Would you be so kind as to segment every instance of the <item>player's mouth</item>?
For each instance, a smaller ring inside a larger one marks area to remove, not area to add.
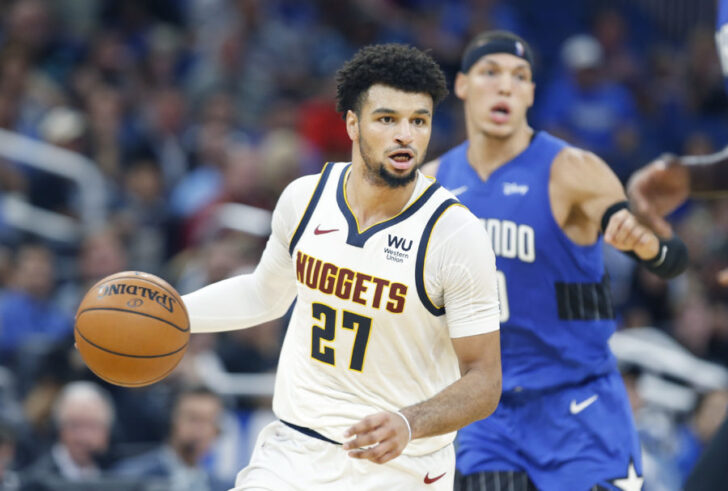
[[[498,124],[502,124],[508,122],[510,116],[511,110],[510,106],[504,102],[499,102],[492,106],[490,112],[491,118],[494,122]]]
[[[393,167],[400,170],[405,170],[409,169],[414,165],[415,161],[414,154],[411,150],[403,149],[399,149],[389,154],[388,153],[388,158]]]

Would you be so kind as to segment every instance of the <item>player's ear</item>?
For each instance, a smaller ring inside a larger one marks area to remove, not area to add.
[[[359,135],[359,131],[358,118],[355,112],[349,109],[346,114],[346,127],[349,138],[353,141],[358,140]]]
[[[468,82],[468,76],[462,73],[463,72],[458,72],[455,79],[454,88],[455,95],[461,100],[465,100],[467,94]]]

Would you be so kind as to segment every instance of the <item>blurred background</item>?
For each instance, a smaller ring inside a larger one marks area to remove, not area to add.
[[[258,430],[273,418],[269,398],[286,319],[250,329],[218,335],[195,335],[180,367],[165,381],[133,391],[104,384],[86,369],[73,347],[73,317],[82,296],[91,285],[108,274],[135,268],[162,276],[184,293],[255,267],[269,230],[270,212],[284,186],[295,177],[319,171],[325,161],[349,160],[350,142],[335,107],[334,71],[362,45],[400,41],[428,49],[445,70],[451,87],[465,43],[482,29],[505,28],[525,36],[536,52],[536,103],[529,116],[533,127],[552,132],[603,157],[622,180],[662,152],[709,154],[728,144],[728,103],[714,42],[715,0],[204,0],[0,0],[0,489],[226,490],[247,461]],[[605,251],[621,328],[612,341],[630,393],[643,446],[647,490],[678,490],[728,408],[728,290],[715,281],[716,272],[728,265],[728,200],[687,203],[671,217],[692,256],[689,272],[668,284],[612,250]],[[461,105],[452,94],[436,111],[429,159],[465,139]]]

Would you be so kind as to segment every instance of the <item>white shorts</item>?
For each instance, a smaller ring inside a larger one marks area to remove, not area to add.
[[[433,453],[417,457],[402,455],[384,464],[349,457],[340,445],[332,444],[304,434],[287,426],[278,420],[264,427],[259,436],[249,465],[239,472],[236,481],[236,486],[232,491],[260,491],[264,490],[279,491],[324,491],[393,490],[410,491],[414,490],[451,491],[453,487],[455,464],[454,448],[451,444]]]

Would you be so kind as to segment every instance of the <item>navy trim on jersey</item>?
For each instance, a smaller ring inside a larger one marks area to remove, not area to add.
[[[341,443],[328,438],[316,431],[310,428],[304,427],[299,426],[281,419],[280,418],[281,423],[297,431],[310,437],[314,438],[333,444],[337,445],[341,445]]]
[[[415,282],[418,295],[426,309],[435,316],[440,316],[445,314],[445,307],[438,307],[431,301],[426,292],[424,278],[424,265],[427,247],[435,224],[448,207],[455,204],[461,204],[458,200],[452,198],[443,202],[435,211],[427,223],[423,231],[419,244],[419,248],[417,254],[415,270]]]
[[[615,319],[615,313],[612,306],[612,299],[608,276],[604,274],[600,283],[571,283],[559,282],[555,283],[559,319],[564,320],[590,321],[610,319]]]
[[[368,239],[375,234],[380,231],[398,223],[408,218],[421,208],[440,186],[438,182],[433,182],[418,199],[402,212],[390,219],[377,224],[359,233],[356,219],[346,203],[344,192],[345,177],[351,165],[350,163],[341,173],[337,190],[337,203],[348,224],[348,233],[346,243],[353,246],[359,247],[363,247]]]
[[[303,233],[312,215],[321,196],[326,183],[334,165],[327,162],[324,167],[321,173],[321,176],[314,191],[307,207],[291,240],[289,247],[289,254],[293,256],[293,251],[296,245]]]

